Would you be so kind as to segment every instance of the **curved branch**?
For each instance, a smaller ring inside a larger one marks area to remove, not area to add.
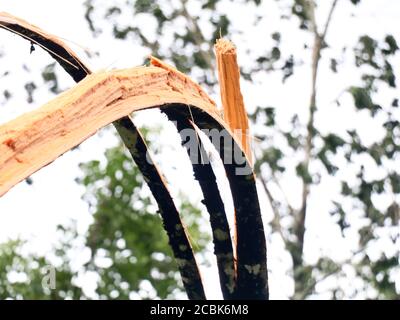
[[[237,164],[235,151],[239,150],[243,160],[245,156],[226,124],[220,117],[217,109],[198,87],[183,75],[157,67],[151,66],[89,75],[82,81],[42,107],[19,117],[0,127],[0,196],[17,183],[49,163],[93,134],[102,127],[135,111],[156,107],[174,110],[173,113],[191,119],[187,105],[191,106],[198,127],[202,129],[214,129],[225,130],[233,143],[233,148],[218,150],[223,160],[232,192],[236,213],[237,243],[237,291],[240,298],[267,298],[267,280],[265,239],[254,176],[248,163]],[[250,170],[238,175],[238,170],[243,169],[243,165]],[[233,163],[227,161],[226,157],[232,159]]]
[[[42,107],[26,114],[0,127],[0,196],[8,191],[12,186],[49,163],[93,134],[102,127],[135,111],[156,107],[169,110],[180,121],[190,118],[188,105],[192,106],[196,119],[196,125],[201,129],[212,129],[225,130],[233,144],[231,148],[218,150],[223,160],[233,196],[236,212],[237,254],[237,298],[256,299],[268,299],[265,238],[253,173],[247,161],[242,164],[237,162],[235,151],[239,151],[242,160],[246,158],[228,127],[221,118],[213,102],[200,87],[184,75],[158,61],[153,59],[153,66],[99,73],[88,76],[76,86]],[[248,170],[238,174],[244,166]],[[187,264],[181,261],[181,267]],[[234,162],[229,162],[226,156]],[[53,52],[56,57],[59,53]]]
[[[113,123],[127,148],[130,152],[136,164],[148,183],[150,189],[158,204],[160,212],[167,235],[180,271],[183,283],[189,298],[190,299],[205,299],[205,295],[200,274],[190,242],[187,236],[185,227],[181,220],[177,209],[168,191],[166,184],[157,168],[153,163],[148,152],[146,144],[140,132],[135,126],[132,120],[127,116],[117,120]],[[76,82],[83,80],[91,71],[62,41],[55,37],[21,19],[12,16],[6,13],[0,13],[0,27],[4,28],[25,38],[40,46],[52,56]],[[145,160],[150,158],[150,162]]]
[[[235,209],[236,226],[236,250],[237,254],[236,273],[236,288],[235,299],[268,299],[268,282],[265,237],[259,204],[254,174],[244,152],[240,147],[240,143],[219,116],[193,104],[189,110],[186,105],[178,104],[173,104],[166,106],[159,106],[172,118],[180,122],[191,118],[192,111],[196,126],[211,136],[211,140],[222,159],[230,186]],[[216,129],[218,139],[212,139]]]
[[[166,109],[162,111],[167,115],[169,119],[175,122],[178,131],[191,159],[195,178],[199,182],[204,198],[203,203],[206,207],[210,215],[210,222],[213,232],[214,252],[216,256],[222,293],[225,299],[234,299],[236,289],[234,257],[229,225],[227,218],[223,201],[220,194],[215,175],[208,156],[196,132],[192,122],[186,117],[176,118],[173,112]],[[195,147],[187,142],[197,142]],[[197,149],[193,152],[193,147]]]
[[[60,40],[55,36],[48,33],[22,19],[13,16],[5,12],[0,12],[0,27],[18,35],[39,46],[49,53],[65,70],[77,82],[83,79],[90,72],[89,68],[84,65],[73,51],[69,48]]]
[[[186,233],[186,227],[182,222],[176,207],[161,173],[153,162],[148,153],[148,149],[142,136],[129,117],[122,117],[119,121],[113,122],[124,143],[130,152],[135,162],[140,169],[149,187],[159,206],[159,212],[162,218],[163,224],[168,236],[170,245],[172,249],[181,274],[182,280],[189,298],[190,299],[205,299],[204,288],[203,290],[202,282],[190,242]]]

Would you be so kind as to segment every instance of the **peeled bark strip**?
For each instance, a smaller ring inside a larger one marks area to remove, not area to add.
[[[205,299],[205,295],[198,267],[188,238],[183,224],[173,201],[168,191],[167,186],[157,168],[152,162],[147,162],[146,159],[150,159],[145,141],[129,117],[124,117],[115,121],[114,125],[118,131],[125,145],[130,152],[139,169],[145,178],[159,207],[160,212],[167,235],[180,271],[183,283],[189,299]],[[25,38],[37,44],[49,53],[65,70],[77,83],[85,78],[91,72],[72,50],[67,47],[63,42],[56,37],[51,35],[21,19],[12,16],[6,13],[0,13],[0,26]]]
[[[190,151],[189,145],[185,144],[191,160],[195,179],[199,182],[204,198],[203,203],[209,212],[213,238],[214,248],[214,253],[216,256],[221,288],[224,299],[230,300],[235,298],[236,284],[234,264],[234,257],[229,225],[227,218],[223,201],[221,197],[214,172],[207,154],[199,138],[191,136],[192,141],[197,140],[198,144],[198,157],[194,158]],[[179,133],[186,129],[190,129],[192,133],[196,134],[195,128],[189,119],[182,117],[175,118],[174,113],[167,108],[162,111],[167,114],[170,120],[175,121]],[[185,143],[187,136],[181,135],[182,142]]]
[[[218,74],[221,98],[224,114],[224,118],[231,129],[237,136],[246,155],[251,165],[252,163],[252,158],[249,131],[249,123],[240,88],[240,76],[235,46],[229,41],[225,39],[218,39],[215,46],[216,57],[218,69]]]
[[[84,77],[91,71],[83,64],[74,52],[59,39],[55,36],[50,34],[20,18],[11,15],[5,12],[0,12],[0,27],[12,32],[41,47],[49,53],[54,59],[58,61],[63,68],[71,75],[76,82],[80,81]]]

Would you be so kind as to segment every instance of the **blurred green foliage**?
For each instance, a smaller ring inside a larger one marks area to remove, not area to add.
[[[74,240],[82,236],[77,233],[76,225],[59,225],[59,231],[62,242],[57,244],[54,250],[55,256],[63,261],[60,266],[54,259],[22,253],[25,244],[17,240],[2,244],[0,248],[0,275],[0,298],[31,299],[86,299],[90,298],[111,299],[136,299],[173,298],[178,294],[184,294],[179,274],[156,206],[150,196],[141,174],[121,144],[106,151],[107,162],[103,164],[96,160],[81,164],[83,176],[76,181],[86,187],[85,198],[93,215],[93,221],[88,231],[83,235],[83,245],[75,249],[71,247]],[[190,204],[182,197],[180,211],[188,228],[189,234],[195,245],[194,250],[201,254],[210,239],[208,234],[199,231],[199,224],[202,223],[201,211]],[[97,274],[95,293],[86,294],[76,282],[78,275]],[[56,271],[56,290],[43,289],[42,282],[47,266],[54,266]],[[85,248],[90,250],[90,257],[78,270],[71,267],[75,254]]]

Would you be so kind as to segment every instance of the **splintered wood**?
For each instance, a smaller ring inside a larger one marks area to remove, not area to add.
[[[40,108],[25,114],[5,124],[0,127],[0,197],[17,183],[35,172],[92,135],[100,128],[135,111],[148,108],[162,106],[166,104],[176,104],[189,105],[200,109],[209,114],[220,123],[224,124],[214,103],[199,86],[182,74],[175,71],[170,67],[157,60],[157,66],[141,67],[117,71],[102,72],[90,75],[75,86]]]
[[[252,162],[252,158],[249,134],[249,123],[240,88],[240,75],[237,60],[236,49],[232,42],[225,39],[218,39],[215,45],[216,59],[217,57],[218,74],[224,117],[224,119],[241,143],[241,145],[251,165]]]
[[[91,74],[89,68],[58,38],[25,21],[6,13],[0,13],[0,27],[19,35],[45,49],[79,84],[38,109],[0,126],[0,197],[14,185],[49,163],[93,134],[102,127],[113,122],[136,163],[146,179],[157,202],[189,299],[205,299],[201,277],[185,230],[171,196],[156,166],[146,160],[147,147],[139,132],[128,115],[134,111],[159,106],[180,129],[193,128],[226,130],[235,141],[235,146],[240,145],[248,160],[252,161],[248,136],[248,122],[239,85],[239,73],[234,46],[227,40],[218,40],[216,48],[222,99],[227,125],[213,102],[200,86],[174,68],[151,56],[151,66]],[[235,209],[235,226],[237,258],[234,262],[228,223],[214,174],[210,165],[192,165],[203,192],[205,205],[211,216],[210,220],[212,228],[222,291],[225,299],[268,299],[268,278],[266,259],[266,245],[254,174],[250,172],[238,174],[237,169],[242,169],[242,163],[238,163],[233,155],[226,155],[224,148],[219,150],[230,185]],[[240,131],[235,138],[231,129]],[[227,156],[234,162],[225,161]]]

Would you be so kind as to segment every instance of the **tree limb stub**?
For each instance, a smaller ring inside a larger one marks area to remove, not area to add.
[[[237,61],[236,48],[231,41],[224,39],[218,39],[214,47],[215,49],[218,71],[218,75],[220,87],[220,92],[224,115],[225,120],[233,132],[237,135],[243,149],[251,165],[252,163],[252,158],[250,142],[249,127],[249,123],[242,95],[240,89],[240,78],[239,67]]]

